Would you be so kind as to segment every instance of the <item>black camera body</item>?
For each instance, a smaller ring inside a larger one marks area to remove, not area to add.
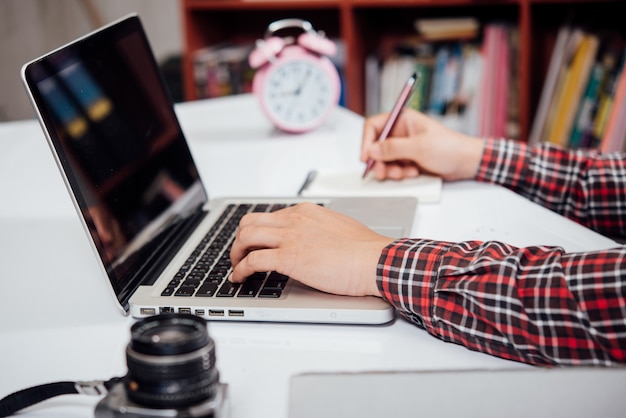
[[[227,418],[230,412],[228,398],[228,386],[219,382],[219,373],[216,367],[215,344],[208,334],[206,322],[197,316],[186,314],[163,314],[144,319],[134,324],[131,330],[131,340],[126,349],[126,357],[128,368],[128,374],[111,388],[107,396],[98,403],[95,410],[95,418],[141,418],[162,417],[199,418]]]

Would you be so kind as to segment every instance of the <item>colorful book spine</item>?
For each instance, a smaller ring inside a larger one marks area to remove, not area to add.
[[[549,103],[545,124],[542,131],[541,141],[546,142],[550,140],[550,135],[556,122],[557,115],[565,88],[567,79],[567,75],[571,68],[575,54],[579,47],[584,37],[584,33],[579,29],[574,29],[571,33],[567,40],[561,67],[558,73],[557,80],[554,91]]]
[[[599,90],[605,71],[604,66],[600,63],[596,63],[593,67],[589,80],[586,87],[583,99],[578,109],[571,135],[569,141],[569,148],[580,148],[585,146],[584,138],[592,128],[593,120],[593,113],[598,97]]]
[[[494,81],[495,77],[494,63],[495,63],[497,51],[497,39],[495,26],[488,25],[484,31],[484,41],[482,49],[482,53],[484,58],[484,63],[482,76],[479,93],[480,97],[479,104],[479,120],[478,131],[480,136],[491,136],[493,132],[493,116],[495,112],[495,106],[493,94],[495,87]]]
[[[608,119],[612,109],[617,88],[621,66],[615,64],[615,68],[609,73],[605,84],[601,90],[598,107],[593,126],[593,135],[596,142],[592,145],[595,147],[602,148],[602,142]]]
[[[602,140],[600,146],[600,151],[607,152],[622,151],[624,148],[624,144],[626,133],[626,72],[624,66],[624,62],[622,62],[621,69],[616,84],[615,93],[612,106],[607,118],[606,126],[602,136]],[[624,55],[626,59],[626,52]]]
[[[430,103],[428,108],[428,112],[435,115],[443,115],[445,112],[445,89],[446,83],[445,79],[446,73],[446,68],[450,54],[449,47],[441,47],[436,55],[435,67],[433,71],[433,80]]]
[[[583,86],[585,85],[589,77],[590,69],[596,57],[599,41],[595,35],[585,35],[575,54],[571,65],[565,75],[562,94],[557,104],[556,115],[549,137],[549,141],[560,146],[566,146],[571,132],[574,116],[582,95]]]
[[[432,67],[424,62],[415,62],[415,71],[419,74],[419,78],[413,94],[408,105],[411,108],[420,111],[424,111],[428,105],[429,97],[429,91]]]
[[[547,123],[548,115],[553,97],[556,93],[557,85],[559,79],[559,75],[565,59],[568,41],[571,35],[572,31],[570,27],[566,25],[559,30],[551,58],[547,74],[542,91],[537,111],[533,123],[529,139],[529,144],[534,144],[541,141]]]

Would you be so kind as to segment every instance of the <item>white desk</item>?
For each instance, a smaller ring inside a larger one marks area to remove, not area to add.
[[[133,320],[119,313],[100,273],[38,124],[33,121],[0,124],[0,291],[0,397],[22,388],[53,381],[106,379],[126,373],[124,350]],[[232,417],[286,417],[289,378],[294,374],[310,371],[348,371],[507,368],[527,367],[439,341],[401,319],[390,325],[377,327],[246,323],[210,323],[209,330],[217,344],[218,365],[223,381],[230,385]],[[262,116],[251,96],[181,104],[176,109],[211,196],[233,196],[294,195],[310,169],[362,166],[358,159],[362,118],[339,108],[326,125],[312,133],[294,136],[276,132]],[[559,244],[572,251],[613,247],[612,241],[560,217],[500,187],[468,182],[445,185],[441,203],[419,205],[413,235],[446,240],[497,239],[521,246],[536,244]],[[97,398],[72,395],[53,399],[28,410],[25,416],[92,417]]]

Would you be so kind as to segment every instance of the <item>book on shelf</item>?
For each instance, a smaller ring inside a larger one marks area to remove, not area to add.
[[[529,138],[530,144],[546,141],[563,147],[576,148],[597,148],[603,151],[616,151],[626,150],[626,124],[622,122],[626,117],[626,83],[623,67],[623,61],[626,54],[623,37],[612,33],[596,33],[568,25],[563,25],[559,30]]]
[[[408,105],[413,109],[422,110],[426,108],[429,100],[430,88],[430,84],[432,77],[432,64],[427,60],[418,60],[415,64],[414,69],[420,74],[420,78],[418,81]]]
[[[595,62],[588,80],[582,100],[578,108],[575,121],[569,141],[569,148],[597,148],[600,142],[605,120],[612,100],[615,76],[618,69],[617,63],[620,52],[614,48],[601,43],[597,61]],[[596,124],[603,126],[599,130],[595,129]]]
[[[613,101],[615,93],[619,74],[619,70],[614,70],[607,74],[607,76],[603,84],[599,90],[599,94],[597,100],[597,109],[593,119],[592,128],[593,147],[599,147],[602,139],[608,117],[613,105]]]
[[[336,52],[334,56],[330,56],[329,58],[338,71],[340,79],[340,95],[338,105],[341,106],[346,106],[346,93],[345,70],[345,66],[346,56],[347,56],[345,43],[342,39],[338,38],[333,38],[332,40],[336,46]]]
[[[603,132],[602,139],[600,145],[600,150],[605,152],[622,151],[626,151],[625,147],[626,143],[626,72],[624,69],[624,60],[626,60],[626,50],[619,71],[619,76],[615,82],[615,93],[613,99],[612,105],[608,114],[605,128]]]
[[[372,115],[384,111],[388,111],[392,108],[399,93],[403,87],[407,79],[412,73],[417,71],[420,75],[413,93],[409,100],[409,106],[418,110],[424,110],[429,101],[430,87],[434,63],[434,58],[431,44],[410,45],[402,44],[397,51],[381,63],[378,55],[370,55],[366,60],[366,83],[367,87],[366,96],[366,115]]]
[[[445,40],[474,39],[479,35],[480,25],[477,19],[470,17],[459,17],[455,18],[441,18],[417,19],[414,23],[415,30],[421,35],[423,39],[432,41]]]
[[[559,30],[544,83],[537,111],[533,123],[528,141],[531,145],[545,140],[546,126],[550,125],[555,113],[556,101],[561,92],[566,64],[570,62],[575,50],[582,39],[582,31],[570,28],[568,25],[564,25]]]
[[[478,135],[483,136],[502,137],[506,136],[508,96],[509,92],[510,50],[506,27],[501,25],[488,25],[485,29],[483,48],[484,63],[482,73],[479,107],[479,126]]]
[[[592,134],[593,118],[600,86],[605,73],[605,67],[599,62],[594,64],[586,87],[573,124],[569,144],[570,148],[580,148],[589,146],[592,143],[590,135]]]
[[[415,93],[409,102],[410,107],[424,112],[440,120],[449,127],[472,135],[506,137],[515,137],[518,133],[518,106],[511,106],[511,99],[519,97],[514,90],[519,86],[513,69],[517,67],[515,62],[517,43],[511,27],[503,24],[485,24],[481,34],[479,30],[466,31],[460,39],[453,37],[454,29],[449,30],[450,37],[436,36],[436,40],[424,36],[411,37],[397,44],[393,50],[382,57],[374,56],[368,57],[366,64],[366,76],[368,89],[366,93],[367,114],[390,111],[404,81],[412,72],[417,71],[421,76]]]
[[[574,148],[598,148],[600,144],[615,92],[616,82],[617,77],[620,70],[619,65],[620,58],[622,54],[622,47],[618,44],[613,46],[612,42],[604,42],[601,46],[602,51],[598,59],[596,66],[601,68],[601,74],[596,91],[590,93],[590,97],[585,99],[585,102],[580,106],[585,106],[587,101],[591,102],[589,114],[589,120],[585,121],[587,125],[583,130],[582,137],[579,145],[576,141],[576,136],[572,137],[570,146]],[[592,73],[588,86],[594,82],[593,77],[596,76]],[[582,112],[587,110],[578,108]]]
[[[578,45],[571,60],[566,65],[562,74],[562,85],[553,108],[554,112],[554,118],[547,134],[547,140],[555,144],[562,146],[567,146],[573,124],[575,114],[578,108],[583,92],[583,88],[586,84],[589,78],[590,70],[595,60],[599,42],[597,36],[590,34],[585,34]]]
[[[462,55],[459,43],[451,45],[444,45],[439,48],[435,56],[435,61],[433,70],[434,74],[430,99],[428,106],[428,113],[436,115],[445,115],[447,112],[447,107],[452,106],[455,98],[459,81]]]
[[[379,112],[380,106],[380,95],[381,87],[379,61],[378,57],[373,54],[366,57],[365,62],[365,84],[367,87],[365,97],[365,115],[370,116]]]
[[[564,46],[563,58],[558,69],[556,83],[550,97],[544,124],[541,130],[541,134],[540,141],[545,142],[549,141],[549,138],[558,113],[560,101],[564,93],[566,82],[566,76],[574,58],[574,56],[584,37],[584,33],[579,29],[574,29],[569,35]]]
[[[507,138],[514,138],[519,139],[521,134],[520,117],[521,109],[519,85],[520,81],[520,67],[517,62],[518,58],[518,53],[520,45],[520,38],[518,28],[512,28],[508,30],[509,54],[509,66],[508,70],[509,78],[507,112],[507,120],[505,130]]]
[[[415,63],[412,57],[402,55],[391,57],[383,66],[380,73],[380,90],[379,94],[380,100],[380,109],[392,110],[399,93],[402,89],[408,78],[414,71]]]
[[[254,73],[248,63],[248,56],[254,46],[251,42],[242,44],[225,44],[201,49],[195,52],[193,57],[195,90],[197,99],[212,98],[251,92]]]

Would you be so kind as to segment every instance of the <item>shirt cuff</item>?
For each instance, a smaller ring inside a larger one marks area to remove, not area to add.
[[[377,268],[377,284],[383,298],[393,305],[400,314],[415,324],[424,328],[432,334],[436,334],[435,329],[432,323],[434,289],[442,256],[448,249],[449,243],[437,241],[405,238],[397,240],[388,246],[382,251]]]
[[[518,141],[490,138],[486,138],[485,142],[483,154],[475,179],[476,180],[482,182],[498,184],[513,188],[516,187],[518,182],[523,181],[525,175],[528,146],[527,144]]]

